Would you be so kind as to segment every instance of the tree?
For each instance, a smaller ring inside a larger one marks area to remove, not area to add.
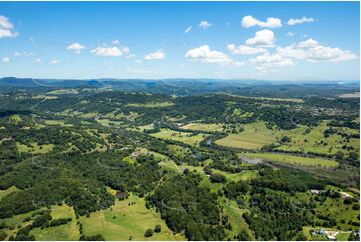
[[[161,225],[157,224],[155,227],[154,232],[158,233],[161,232]]]
[[[144,234],[145,237],[152,237],[153,235],[153,229],[147,229]]]

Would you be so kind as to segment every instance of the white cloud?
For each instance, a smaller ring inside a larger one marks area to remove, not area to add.
[[[66,49],[72,51],[77,54],[80,54],[83,49],[85,49],[85,46],[82,45],[78,43],[72,43],[74,44],[70,44]]]
[[[208,63],[224,65],[233,65],[240,66],[244,64],[244,63],[234,61],[228,57],[228,56],[223,53],[218,51],[211,51],[208,45],[204,45],[197,48],[189,50],[185,55],[185,57],[195,60],[202,61],[200,62]]]
[[[267,52],[267,50],[263,48],[253,47],[248,46],[244,45],[239,45],[238,47],[234,44],[229,44],[227,47],[227,48],[232,54],[239,55],[251,55],[260,53]]]
[[[326,61],[335,62],[353,60],[358,58],[356,54],[349,50],[343,50],[337,47],[333,48],[328,46],[323,45],[317,41],[312,39],[308,39],[308,40],[300,42],[296,44],[282,48],[281,47],[277,48],[277,53],[284,57],[286,57],[301,60],[306,60],[313,63],[317,62]]]
[[[188,33],[192,30],[192,26],[190,26],[184,30],[184,33]]]
[[[128,56],[130,53],[130,49],[127,47],[122,47],[120,48],[115,46],[113,47],[100,47],[100,46],[90,51],[92,53],[97,56],[111,57],[115,57],[124,56],[122,55]]]
[[[307,59],[310,62],[328,61],[335,62],[353,60],[358,58],[354,53],[348,50],[342,50],[338,48],[333,48],[326,46],[325,46],[320,45],[315,47],[308,50],[308,54]]]
[[[295,48],[295,46],[291,45],[293,46],[289,46],[282,48],[283,47],[278,47],[277,49],[277,53],[284,57],[296,59],[305,59],[306,57],[306,52],[305,54],[304,50]]]
[[[294,19],[292,18],[288,20],[287,24],[292,26],[293,25],[299,24],[308,23],[314,22],[314,19],[312,18],[308,18],[304,16],[300,19]]]
[[[51,65],[55,65],[60,64],[60,61],[55,59],[53,60],[52,60],[48,63]]]
[[[120,41],[118,40],[113,40],[112,43],[114,45],[119,45],[120,43]]]
[[[16,51],[12,54],[17,57],[24,56],[33,56],[36,54],[24,51],[22,52]]]
[[[204,30],[212,26],[212,24],[206,21],[201,21],[199,25],[199,27],[203,29]]]
[[[250,63],[253,64],[261,64],[261,68],[263,69],[270,68],[275,68],[279,67],[292,66],[295,64],[292,59],[288,58],[286,58],[277,53],[273,54],[266,53],[263,55],[258,56],[255,58],[250,60]]]
[[[241,23],[243,28],[249,28],[255,26],[257,26],[267,28],[275,28],[282,27],[282,24],[280,19],[278,18],[272,18],[274,17],[267,18],[266,22],[261,21],[249,15],[250,16],[247,16],[243,17]]]
[[[296,34],[292,32],[287,32],[286,36],[287,35],[288,37],[292,37]]]
[[[40,58],[35,59],[35,62],[33,63],[38,64],[42,63],[42,59]]]
[[[160,50],[150,53],[144,57],[144,60],[156,60],[165,59],[165,57],[166,57],[164,52],[162,51],[164,50]]]
[[[265,29],[266,30],[257,31],[254,38],[247,39],[246,44],[247,45],[256,45],[266,47],[270,47],[274,46],[274,43],[275,39],[274,34],[271,30]]]
[[[312,48],[320,45],[318,41],[311,39],[307,39],[309,40],[303,41],[298,43],[297,47],[300,48]]]
[[[131,68],[126,68],[126,71],[130,73],[137,74],[155,74],[158,73],[154,71],[149,69],[145,69]]]
[[[0,15],[0,39],[3,38],[14,38],[18,36],[18,33],[13,31],[14,26],[13,25],[9,20],[7,17],[3,16]]]
[[[10,58],[8,57],[3,57],[1,61],[3,62],[1,63],[9,63],[10,62]]]

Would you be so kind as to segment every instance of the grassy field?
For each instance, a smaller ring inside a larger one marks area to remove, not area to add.
[[[65,241],[74,240],[79,240],[80,235],[79,231],[79,227],[76,220],[75,213],[72,207],[64,204],[60,206],[52,206],[51,215],[53,219],[66,218],[72,218],[72,221],[67,223],[68,224],[58,226],[41,229],[42,228],[36,228],[31,231],[30,234],[35,236],[36,240],[47,241],[52,240],[52,241],[56,240],[57,241],[61,240]]]
[[[17,124],[22,121],[22,117],[21,119],[20,115],[16,114],[12,115],[11,115],[9,119],[10,122],[14,124]]]
[[[191,151],[187,148],[177,145],[168,145],[169,152],[176,156],[176,157],[183,158],[187,156],[191,155]]]
[[[344,197],[334,198],[327,197],[324,202],[316,202],[316,211],[320,214],[325,217],[335,218],[337,223],[337,230],[347,231],[354,230],[359,227],[354,225],[349,224],[349,221],[355,221],[359,222],[358,218],[359,214],[359,210],[352,209],[353,204],[344,204]],[[295,198],[298,201],[309,202],[313,199],[314,201],[315,195],[308,192],[305,193],[297,192]],[[329,190],[329,187],[325,188]],[[354,204],[360,204],[355,202]]]
[[[107,119],[97,119],[96,121],[102,125],[105,126],[119,126],[123,123],[120,121],[115,121]]]
[[[22,144],[18,142],[16,142],[16,145],[19,153],[25,153],[40,154],[44,154],[49,152],[53,150],[54,146],[53,144],[49,144],[39,145],[35,142],[36,143],[31,143],[30,146]]]
[[[264,145],[271,144],[277,141],[275,137],[276,131],[267,128],[264,122],[257,122],[253,123],[244,125],[244,131],[240,133],[230,134],[224,138],[215,141],[216,144],[221,146],[233,148],[250,149],[248,150],[262,148]]]
[[[231,96],[236,97],[249,99],[260,100],[267,100],[271,101],[286,102],[303,103],[305,102],[301,99],[293,98],[279,98],[261,97],[254,97],[246,96],[236,95],[227,93],[225,94]]]
[[[351,138],[349,142],[342,142],[343,138],[341,136],[336,134],[332,135],[327,138],[324,137],[324,130],[328,129],[327,122],[324,121],[317,126],[311,129],[309,133],[305,132],[308,128],[305,126],[300,126],[297,128],[290,130],[278,131],[277,137],[287,136],[291,138],[291,143],[284,144],[277,148],[279,150],[294,151],[311,152],[315,152],[323,154],[334,154],[341,150],[345,153],[348,151],[342,149],[342,145],[346,144],[353,147],[357,151],[359,151],[360,141],[359,139]],[[347,128],[336,128],[338,130],[349,133],[349,134],[356,133],[358,134],[358,131]],[[324,143],[320,143],[321,140]]]
[[[243,214],[246,210],[244,209],[240,209],[237,204],[236,201],[230,200],[226,198],[221,198],[220,200],[219,198],[219,203],[223,208],[223,210],[224,214],[228,216],[229,223],[231,224],[232,228],[232,229],[228,234],[228,238],[234,239],[233,238],[233,236],[238,234],[241,230],[245,230],[252,239],[253,240],[255,240],[254,235],[251,230],[250,230],[248,225],[245,221],[242,216]]]
[[[128,107],[136,107],[153,108],[157,108],[173,106],[175,104],[172,102],[165,101],[167,102],[158,102],[142,103],[132,103],[125,105]]]
[[[281,130],[275,127],[272,130],[267,128],[264,122],[259,121],[254,123],[243,125],[244,131],[240,133],[230,134],[224,138],[215,141],[216,144],[221,146],[233,148],[238,148],[252,150],[258,149],[267,144],[277,143],[284,136],[288,136],[291,140],[290,142],[281,144],[279,147],[275,148],[280,151],[284,151],[313,152],[321,154],[327,154],[332,155],[342,150],[346,155],[349,151],[341,148],[345,145],[350,146],[356,151],[359,152],[360,140],[355,138],[350,138],[349,142],[344,140],[341,135],[333,134],[326,138],[324,136],[324,131],[329,128],[327,121],[321,122],[318,126],[311,128],[301,125],[294,129],[288,130]],[[359,134],[358,130],[340,127],[336,130],[350,134]]]
[[[49,100],[53,100],[58,98],[58,96],[43,95],[35,95],[31,97],[33,98],[31,99],[42,99]]]
[[[222,124],[214,124],[196,123],[190,123],[181,127],[183,129],[190,130],[205,131],[210,132],[219,131],[223,131]]]
[[[201,134],[193,135],[192,133],[186,132],[182,132],[176,131],[169,129],[162,128],[160,132],[152,134],[151,135],[151,136],[162,139],[174,140],[178,141],[191,145],[198,146],[201,141],[206,137],[209,135],[205,134]]]
[[[20,190],[16,187],[14,186],[12,186],[7,189],[5,190],[0,190],[0,200],[7,195],[13,192],[18,191]]]
[[[338,166],[338,162],[336,161],[323,158],[306,157],[302,157],[293,155],[276,153],[250,153],[244,152],[246,153],[238,153],[238,156],[244,156],[250,158],[259,158],[263,160],[272,161],[281,163],[285,163],[298,165],[305,166],[313,166],[332,167],[336,167]]]
[[[67,124],[62,120],[45,120],[45,124],[48,125],[58,125],[68,127],[74,126],[71,124]]]
[[[122,201],[116,201],[116,204],[110,209],[95,212],[90,215],[90,217],[80,217],[80,220],[84,227],[84,234],[87,235],[102,234],[106,240],[129,240],[130,236],[134,240],[184,240],[185,238],[180,235],[173,235],[160,216],[154,209],[146,209],[144,198],[140,198],[136,196],[132,195],[127,199]],[[144,237],[144,232],[149,228],[154,229],[155,224],[160,224],[162,229],[161,233],[154,233],[153,237],[148,238]],[[129,202],[135,202],[135,204],[128,206]]]
[[[79,92],[77,90],[73,89],[59,89],[55,90],[45,93],[51,95],[56,95],[71,94],[78,94]]]

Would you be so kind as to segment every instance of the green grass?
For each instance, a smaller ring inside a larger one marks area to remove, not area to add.
[[[270,161],[272,161],[280,163],[285,163],[298,165],[305,166],[313,166],[332,167],[336,167],[338,166],[338,162],[336,161],[323,158],[306,157],[302,157],[293,155],[276,153],[238,153],[239,156],[244,156],[250,158],[259,158],[263,160]]]
[[[119,121],[115,121],[107,119],[97,119],[96,121],[102,125],[105,126],[119,126],[123,123]]]
[[[0,190],[0,200],[4,197],[13,192],[18,191],[20,190],[16,187],[14,186],[12,186],[7,189],[5,190]]]
[[[16,142],[16,145],[19,153],[25,153],[40,154],[44,154],[52,151],[54,147],[54,145],[52,144],[48,144],[40,145],[39,146],[37,142],[33,143],[30,144],[30,146],[22,144],[18,142]]]
[[[225,94],[231,96],[236,97],[248,99],[261,100],[277,101],[282,102],[290,102],[299,103],[303,103],[305,102],[301,99],[293,98],[279,98],[261,97],[254,97],[246,96],[236,95],[227,93]]]
[[[198,123],[190,123],[181,127],[183,129],[190,130],[205,131],[210,132],[219,131],[223,131],[222,124],[218,124],[216,123],[212,124]]]
[[[215,141],[216,144],[221,146],[233,148],[238,148],[251,150],[254,149],[260,149],[265,145],[274,143],[276,140],[275,135],[276,131],[267,128],[264,122],[254,122],[256,123],[248,124],[244,125],[244,131],[240,133],[230,134],[224,138]]]
[[[30,234],[35,236],[36,240],[47,241],[51,240],[54,241],[62,240],[66,241],[73,240],[79,240],[80,235],[79,231],[79,227],[76,220],[75,213],[73,208],[64,204],[60,206],[52,206],[51,215],[53,219],[66,218],[72,218],[72,221],[67,223],[68,224],[58,226],[41,229],[42,228],[36,228],[31,231]]]
[[[30,98],[35,99],[42,99],[49,100],[53,100],[58,98],[58,96],[54,96],[42,95],[35,95]]]
[[[328,128],[327,123],[329,122],[325,121],[320,123],[320,125],[310,129],[310,133],[306,134],[305,132],[308,127],[304,126],[300,126],[297,128],[290,130],[279,131],[277,135],[276,135],[278,139],[283,136],[287,136],[291,138],[291,143],[284,144],[277,148],[279,150],[293,151],[310,152],[316,152],[322,154],[334,154],[341,150],[345,153],[348,151],[342,149],[342,146],[345,144],[352,146],[355,150],[359,152],[360,140],[352,138],[349,142],[342,142],[342,136],[335,134],[325,139],[323,132]],[[347,128],[337,128],[337,130],[343,131],[347,133],[354,133],[358,134],[358,131]],[[326,144],[319,144],[320,141],[326,142]]]
[[[66,123],[62,120],[45,120],[45,124],[48,125],[57,125],[69,127],[74,126],[71,124],[64,124]]]
[[[251,112],[247,112],[243,111],[240,109],[237,108],[233,110],[232,115],[232,116],[240,118],[245,118],[254,116],[253,115],[253,113]]]
[[[179,145],[168,145],[169,152],[176,156],[176,157],[183,158],[187,156],[191,155],[191,151],[188,151],[190,150],[184,147]]]
[[[337,234],[336,237],[337,241],[348,241],[349,235],[350,237],[351,232],[341,232]]]
[[[128,107],[136,107],[153,108],[157,108],[173,106],[175,104],[172,102],[167,101],[165,102],[158,102],[142,103],[132,103],[125,105]]]
[[[219,204],[223,207],[223,211],[226,216],[228,216],[229,223],[230,223],[232,227],[232,231],[228,231],[227,237],[233,239],[233,236],[237,235],[241,230],[243,230],[247,231],[252,240],[255,240],[254,235],[251,230],[250,230],[248,225],[245,221],[242,216],[243,214],[246,210],[244,209],[240,209],[235,201],[234,201],[223,197],[219,199]]]
[[[78,94],[79,92],[77,90],[73,89],[56,89],[58,90],[54,90],[46,93],[46,94],[55,95],[70,94]]]
[[[17,124],[22,121],[22,117],[21,119],[20,115],[16,114],[12,115],[11,115],[9,119],[11,123],[16,124]]]
[[[197,134],[195,135],[191,133],[187,132],[174,131],[174,130],[162,128],[160,132],[152,134],[151,135],[151,136],[162,139],[174,140],[178,141],[191,145],[198,146],[201,141],[206,137],[209,135],[205,134]]]
[[[116,204],[110,209],[95,212],[90,215],[90,217],[79,217],[83,225],[85,235],[89,235],[102,234],[106,240],[128,240],[131,235],[133,240],[184,240],[185,238],[180,235],[173,235],[173,232],[168,228],[163,220],[161,220],[160,215],[153,209],[146,209],[144,198],[140,198],[132,194],[128,199],[121,201],[116,201]],[[144,232],[149,228],[154,229],[155,224],[160,224],[162,228],[161,233],[154,233],[153,237],[147,238],[144,237]],[[135,205],[128,206],[128,202],[135,202]]]

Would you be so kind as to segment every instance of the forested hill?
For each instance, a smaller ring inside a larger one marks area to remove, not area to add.
[[[0,79],[0,91],[10,91],[19,88],[34,88],[34,91],[40,90],[50,90],[62,88],[94,88],[107,89],[136,92],[143,92],[169,94],[185,96],[221,92],[231,93],[248,96],[277,97],[285,98],[292,97],[322,96],[334,96],[359,91],[359,81],[339,82],[324,81],[320,82],[300,81],[273,81],[251,80],[232,80],[210,79],[159,79],[155,80],[133,79],[108,79],[110,78],[81,80],[69,79],[41,79],[25,78],[5,77]]]

